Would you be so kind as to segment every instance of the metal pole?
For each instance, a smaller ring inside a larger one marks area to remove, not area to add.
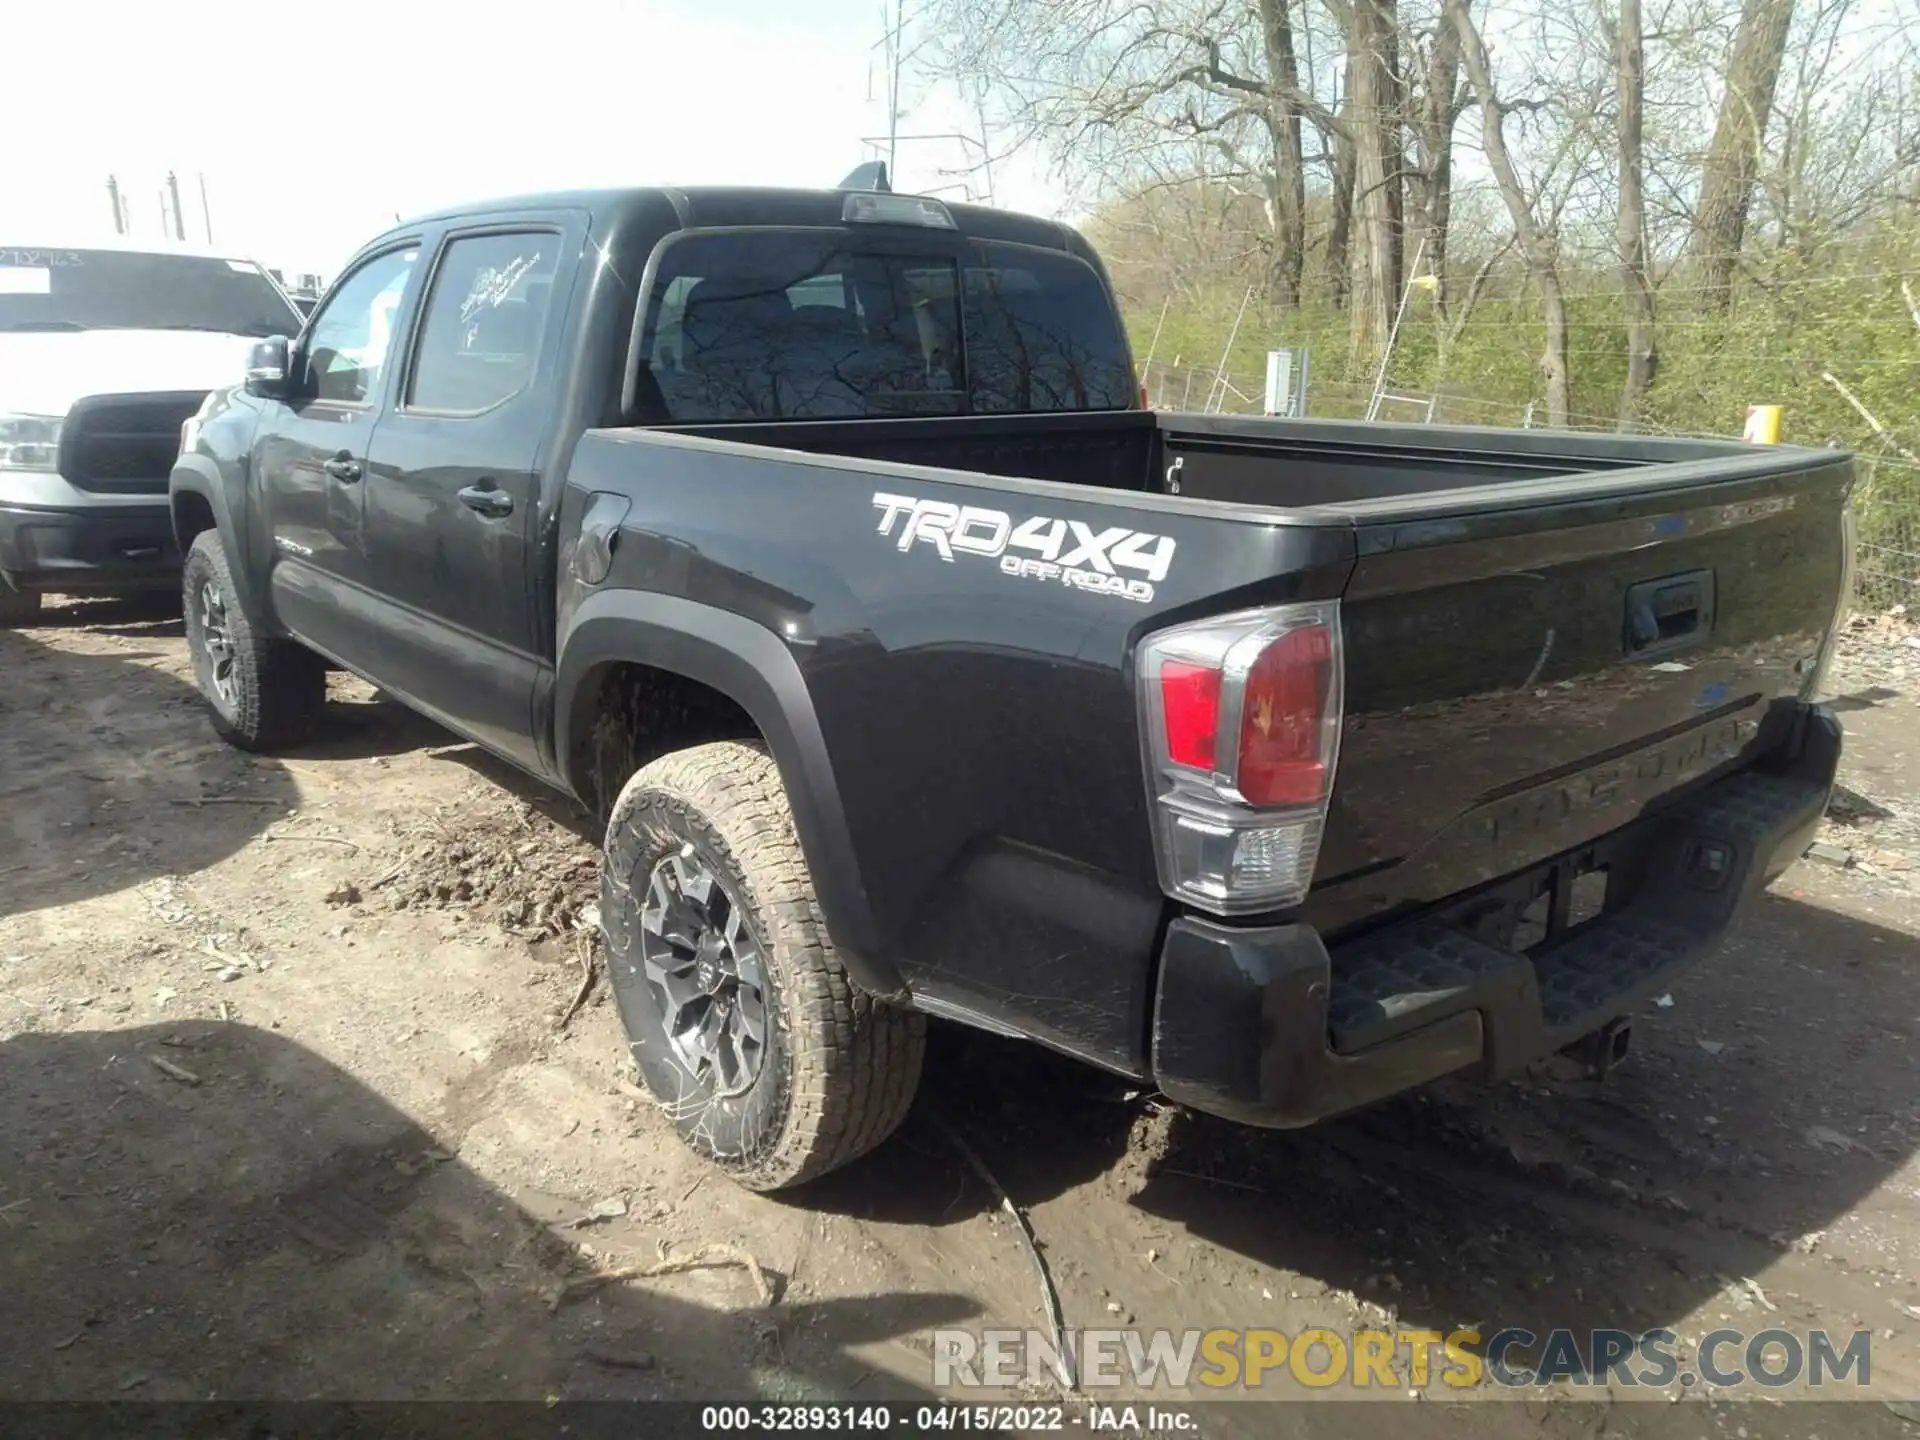
[[[125,217],[122,206],[122,198],[116,176],[110,174],[107,178],[106,185],[113,213],[113,220],[116,234],[123,236],[126,232]]]
[[[170,200],[174,226],[175,238],[185,242],[186,236],[183,211],[181,205],[177,175],[169,170],[166,180],[167,194]]]
[[[1231,355],[1231,351],[1251,297],[1252,287],[1248,286],[1243,296],[1243,300],[1230,333],[1208,394],[1207,409],[1209,413],[1215,413],[1224,405],[1225,393],[1223,383]]]
[[[1143,367],[1143,371],[1152,365],[1157,348],[1157,344],[1162,332],[1171,297],[1170,296],[1163,300],[1163,304]]]
[[[889,115],[888,120],[888,169],[890,178],[897,171],[897,129],[899,116],[898,93],[901,63],[900,50],[904,0],[896,0],[888,50],[889,69],[888,92]]]
[[[214,238],[211,223],[207,184],[204,172],[199,172],[198,181],[203,213],[203,221],[208,245],[213,246]]]
[[[976,114],[981,134],[982,156],[981,166],[986,188],[986,202],[990,207],[996,204],[991,167],[991,139],[984,108],[984,88],[976,90]]]
[[[1378,369],[1366,418],[1371,421],[1376,418],[1383,391],[1385,377],[1416,276],[1424,250],[1426,235],[1421,235],[1403,290]]]

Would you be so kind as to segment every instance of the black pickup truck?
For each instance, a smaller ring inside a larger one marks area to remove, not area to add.
[[[1168,415],[1143,409],[1113,293],[1096,254],[1064,225],[888,192],[657,188],[530,197],[436,214],[381,236],[346,269],[295,340],[260,344],[245,383],[208,403],[171,475],[192,653],[218,731],[248,749],[295,744],[318,722],[331,661],[592,806],[607,823],[602,915],[612,980],[638,1069],[693,1145],[750,1187],[777,1188],[826,1171],[881,1142],[910,1104],[930,1015],[1044,1042],[1201,1109],[1263,1126],[1300,1126],[1458,1071],[1495,1077],[1572,1046],[1603,1066],[1624,1052],[1627,1019],[1802,851],[1828,800],[1842,736],[1815,697],[1850,568],[1849,456],[1688,440]]]

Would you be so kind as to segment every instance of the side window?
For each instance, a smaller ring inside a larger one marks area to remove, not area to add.
[[[344,281],[312,322],[305,348],[312,393],[321,400],[360,404],[377,397],[396,329],[397,312],[418,255],[417,247],[385,253],[367,262]]]
[[[466,413],[488,410],[521,393],[532,381],[550,303],[561,237],[551,232],[482,235],[451,241],[434,276],[405,400],[408,408]]]

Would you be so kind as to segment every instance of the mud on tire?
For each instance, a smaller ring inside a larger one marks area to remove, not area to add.
[[[633,1055],[648,1089],[662,1104],[689,1146],[748,1188],[767,1191],[797,1184],[843,1165],[879,1145],[903,1120],[918,1084],[925,1043],[925,1017],[876,1002],[850,982],[826,933],[777,769],[761,746],[724,741],[695,747],[655,760],[632,777],[616,800],[608,830],[601,905],[611,978]],[[752,1043],[756,991],[762,1041]]]
[[[209,529],[196,536],[184,560],[182,593],[186,634],[198,686],[206,700],[214,729],[231,744],[248,751],[268,751],[298,743],[315,730],[325,700],[326,670],[322,658],[294,642],[266,635],[239,598],[218,532]]]

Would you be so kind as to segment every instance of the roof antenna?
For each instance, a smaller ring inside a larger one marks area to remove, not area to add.
[[[843,179],[837,188],[844,190],[869,190],[879,192],[891,192],[885,161],[876,160],[858,166]]]

